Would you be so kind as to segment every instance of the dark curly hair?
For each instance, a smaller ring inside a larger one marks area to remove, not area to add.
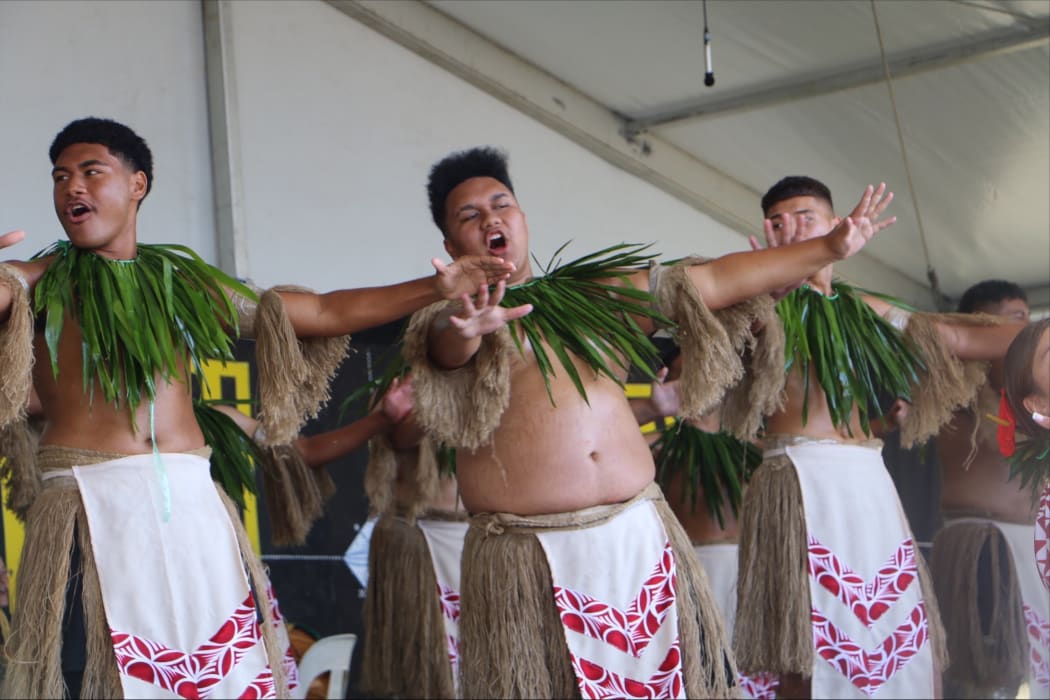
[[[971,286],[964,292],[959,301],[957,310],[961,313],[975,313],[980,307],[1018,298],[1028,304],[1027,293],[1016,283],[1004,280],[993,279],[982,281]]]
[[[427,186],[427,190],[432,218],[443,234],[447,235],[445,222],[446,216],[446,200],[452,190],[466,180],[476,177],[488,177],[498,180],[513,193],[514,189],[508,171],[508,156],[505,151],[492,147],[478,147],[456,152],[447,156],[435,164],[430,171]]]
[[[71,122],[60,131],[50,146],[49,155],[52,165],[69,145],[81,143],[99,144],[105,146],[112,155],[121,159],[136,172],[143,171],[147,179],[146,196],[151,189],[153,177],[153,161],[151,152],[146,142],[130,128],[113,120],[94,117],[86,117]]]
[[[834,212],[834,207],[830,190],[825,184],[813,178],[806,176],[788,176],[783,178],[771,187],[762,198],[761,203],[763,214],[768,215],[770,209],[778,203],[788,199],[807,196],[825,200]]]

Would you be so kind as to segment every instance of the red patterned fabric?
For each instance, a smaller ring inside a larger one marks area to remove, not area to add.
[[[460,613],[460,596],[459,592],[438,582],[438,595],[443,617],[453,623],[458,624]],[[454,635],[446,633],[449,659],[453,672],[453,679],[458,676],[458,639]]]
[[[286,649],[282,661],[282,666],[285,672],[287,679],[289,691],[299,686],[298,669],[292,647],[286,632],[281,638],[287,642]],[[284,619],[281,614],[275,593],[271,584],[267,588],[266,592],[274,627],[279,630],[284,630]]]
[[[911,538],[906,538],[897,548],[871,581],[866,582],[828,548],[818,541],[811,533],[809,539],[808,572],[827,590],[838,597],[868,628],[891,608],[917,576],[914,546]]]
[[[613,698],[658,698],[681,697],[684,691],[681,669],[681,655],[677,640],[665,657],[657,672],[649,680],[639,680],[626,677],[609,670],[598,664],[570,655],[583,697],[596,699]]]
[[[637,659],[641,657],[675,604],[676,578],[675,558],[670,542],[666,540],[659,559],[628,606],[623,609],[584,593],[555,585],[554,594],[562,622],[570,630],[604,642],[612,647]],[[684,691],[679,640],[675,629],[673,643],[660,664],[657,672],[647,679],[636,679],[616,672],[594,661],[570,654],[580,689],[584,698],[635,698],[680,697]]]
[[[757,700],[775,700],[780,684],[780,679],[778,674],[768,673],[747,674],[739,674],[738,681],[745,696]]]
[[[1036,565],[1044,585],[1050,590],[1050,483],[1042,491],[1037,515],[1034,545]]]
[[[815,648],[818,654],[834,666],[860,690],[870,697],[901,668],[922,649],[928,639],[927,620],[924,604],[920,602],[902,624],[874,650],[869,653],[840,630],[817,610],[812,610]]]
[[[119,670],[126,675],[163,688],[184,698],[209,698],[211,690],[225,678],[249,650],[262,643],[253,597],[251,593],[208,640],[195,649],[190,651],[169,648],[158,642],[110,629]],[[268,668],[245,689],[243,697],[275,697],[272,674]]]
[[[1024,605],[1025,618],[1030,639],[1030,649],[1031,679],[1044,688],[1050,688],[1050,622],[1041,618],[1037,612],[1028,605]]]
[[[554,587],[555,598],[563,624],[571,630],[602,640],[620,650],[639,658],[649,644],[675,601],[675,565],[673,552],[668,541],[659,561],[628,608],[623,610],[578,591],[574,591],[558,586]]]

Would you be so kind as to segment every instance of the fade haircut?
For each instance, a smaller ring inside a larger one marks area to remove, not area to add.
[[[51,144],[49,151],[52,166],[64,150],[73,144],[84,143],[98,144],[106,147],[112,155],[119,158],[135,172],[141,171],[145,173],[147,182],[145,199],[151,189],[153,177],[153,162],[151,152],[146,142],[130,128],[113,120],[94,117],[86,117],[72,122],[62,129]]]
[[[807,176],[788,176],[783,178],[771,187],[762,198],[761,203],[763,214],[767,216],[770,209],[775,205],[783,201],[797,197],[809,196],[826,201],[833,213],[834,209],[831,192],[828,187],[818,180]]]
[[[959,301],[957,310],[961,313],[975,313],[982,307],[999,303],[1008,300],[1019,299],[1028,304],[1027,293],[1018,285],[1010,281],[994,279],[982,281],[972,286],[965,291]]]
[[[427,186],[427,190],[432,217],[435,223],[446,237],[446,199],[453,189],[466,180],[477,177],[488,177],[500,181],[513,195],[514,191],[508,170],[508,154],[503,150],[486,146],[455,152],[447,156],[433,166],[430,171]]]

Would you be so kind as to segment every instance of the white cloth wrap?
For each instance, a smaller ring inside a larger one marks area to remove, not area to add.
[[[895,487],[883,463],[880,446],[841,443],[833,440],[813,440],[769,451],[765,455],[786,454],[797,471],[802,493],[808,537],[810,584],[815,652],[812,680],[812,698],[911,698],[934,697],[934,665],[926,614],[915,558],[921,556],[916,547]]]
[[[737,600],[737,585],[739,566],[739,545],[735,543],[717,543],[702,545],[693,545],[696,555],[707,576],[714,597],[725,622],[728,638],[732,639],[735,623]],[[775,675],[762,673],[749,675],[740,673],[737,679],[743,697],[755,700],[774,700],[780,681]]]
[[[536,533],[551,569],[554,592],[578,684],[583,697],[685,697],[675,600],[675,559],[668,537],[653,502],[641,499],[605,522],[581,529],[543,531]]]
[[[165,453],[159,455],[166,471],[171,502],[170,518],[166,521],[152,454],[137,455],[72,469],[86,512],[108,625],[111,631],[125,697],[146,698],[174,698],[194,687],[201,697],[234,698],[248,692],[274,698],[274,685],[258,624],[257,615],[232,523],[211,479],[208,460],[194,455]]]
[[[460,565],[468,523],[464,521],[432,520],[420,517],[417,523],[427,542],[433,565],[438,588],[436,592],[438,596],[445,628],[449,662],[451,666],[454,683],[458,684],[459,650],[460,581]]]
[[[717,602],[725,623],[728,638],[732,639],[735,625],[737,594],[738,558],[739,547],[736,543],[716,543],[718,544],[695,545],[694,550],[707,576],[713,596]]]

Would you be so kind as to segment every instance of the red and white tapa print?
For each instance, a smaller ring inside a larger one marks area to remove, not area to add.
[[[289,690],[293,690],[299,686],[298,669],[290,639],[272,584],[267,586],[266,593],[272,621],[279,646],[285,650],[282,660],[282,666],[285,672]]]
[[[1045,588],[1050,589],[1050,483],[1043,489],[1039,503],[1034,540],[1034,550],[1036,565]]]
[[[416,521],[426,539],[437,581],[437,594],[441,608],[446,634],[447,653],[451,666],[454,683],[458,686],[459,652],[460,576],[460,565],[464,542],[468,524],[464,521],[454,521],[422,518]]]
[[[676,601],[676,562],[668,538],[652,501],[644,500],[634,503],[612,519],[585,529],[543,532],[536,534],[547,556],[553,580],[553,589],[578,685],[584,698],[682,698],[685,692],[679,643]]]
[[[211,479],[208,460],[193,455],[161,453],[171,505],[167,521],[153,454],[139,455],[73,469],[88,519],[91,543],[98,571],[107,621],[112,633],[125,698],[270,698],[287,693],[285,688],[276,688],[263,643],[253,600],[232,523]]]
[[[1031,545],[1031,526],[987,521],[1001,531],[1010,549],[1023,602],[1026,625],[1030,646],[1030,659],[1028,679],[1032,698],[1050,698],[1050,598],[1044,585],[1035,552]]]
[[[808,570],[815,656],[812,680],[812,698],[850,698],[933,697],[934,667],[928,625],[916,564],[917,552],[895,488],[884,465],[880,448],[821,440],[782,448],[796,469],[801,486],[808,536]]]

